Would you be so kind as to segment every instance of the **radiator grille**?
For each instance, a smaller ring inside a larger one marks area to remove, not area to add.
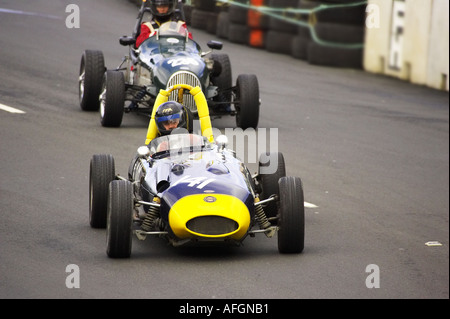
[[[186,84],[195,87],[199,86],[201,89],[201,85],[200,81],[196,75],[190,72],[180,71],[173,74],[169,79],[166,90],[167,89],[177,84]],[[194,98],[189,92],[185,91],[183,97],[183,104],[190,109],[193,113],[197,113],[197,107],[195,103]],[[178,101],[178,90],[174,90],[170,95],[169,100]]]
[[[200,216],[202,217],[197,217],[190,220],[186,223],[187,228],[194,232],[201,234],[208,235],[223,235],[231,233],[238,229],[239,227],[238,223],[233,220],[226,218],[218,216]]]

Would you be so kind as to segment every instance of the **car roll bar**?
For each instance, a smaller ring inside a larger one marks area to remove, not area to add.
[[[189,85],[185,84],[177,84],[173,86],[166,89],[165,90],[161,89],[155,101],[152,112],[150,123],[148,128],[147,135],[146,144],[148,144],[153,138],[157,136],[158,132],[155,119],[156,112],[159,106],[164,103],[167,102],[172,91],[177,90],[187,90],[192,95],[197,106],[198,114],[201,128],[202,136],[205,136],[212,144],[214,141],[213,131],[210,117],[209,112],[208,104],[205,96],[200,87],[193,87]],[[178,95],[182,97],[182,93]]]

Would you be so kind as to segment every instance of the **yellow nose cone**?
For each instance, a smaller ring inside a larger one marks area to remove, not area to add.
[[[169,213],[169,220],[170,226],[175,235],[181,239],[197,237],[204,238],[223,239],[228,238],[238,240],[243,238],[246,234],[250,225],[250,214],[248,209],[242,201],[235,197],[229,195],[217,194],[197,194],[184,197],[177,201],[172,207]]]

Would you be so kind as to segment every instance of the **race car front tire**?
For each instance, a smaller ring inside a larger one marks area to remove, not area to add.
[[[102,126],[107,127],[119,127],[122,122],[124,110],[125,96],[125,82],[123,73],[119,71],[107,71],[104,77],[102,91],[100,95],[100,110],[101,122]]]
[[[94,155],[90,162],[89,193],[89,216],[90,226],[93,228],[106,228],[107,212],[107,200],[109,183],[115,178],[115,165],[114,156],[107,154],[101,154],[99,155]]]
[[[278,183],[279,179],[286,176],[285,162],[283,154],[280,152],[265,153],[265,158],[268,158],[268,161],[263,161],[263,154],[259,157],[258,170],[259,182],[261,186],[261,190],[260,199],[263,200],[268,199],[271,195],[275,195],[280,196],[280,192]],[[278,205],[279,201],[273,201],[268,203],[264,208],[264,212],[268,218],[273,218],[277,216],[278,210]],[[265,172],[270,168],[270,171],[273,171],[273,167],[270,166],[276,164],[276,169],[273,173],[265,174]]]
[[[231,91],[229,90],[232,86],[232,72],[231,63],[228,54],[212,54],[211,56],[212,60],[220,66],[220,74],[211,77],[212,83],[219,88],[219,92],[221,92],[217,96],[213,98],[214,101],[223,103],[224,102],[231,102]],[[230,104],[219,104],[219,108],[225,110],[229,108]]]
[[[100,106],[98,98],[101,90],[102,80],[105,71],[104,58],[102,51],[90,50],[85,50],[82,56],[80,65],[79,82],[79,100],[81,109],[85,111],[97,111]]]
[[[133,187],[131,182],[123,180],[114,180],[109,184],[108,203],[107,230],[107,255],[111,258],[129,258],[131,254],[132,240],[132,230],[133,198]]]
[[[258,125],[259,117],[260,100],[259,97],[259,86],[258,81],[256,76],[251,74],[243,74],[238,76],[236,84],[236,97],[237,101],[235,103],[236,113],[236,125],[244,130],[248,128],[252,128],[256,129]]]
[[[297,177],[282,177],[279,181],[280,204],[278,226],[279,226],[278,237],[278,249],[280,253],[301,253],[304,248],[305,226],[304,197],[302,183],[301,179]]]

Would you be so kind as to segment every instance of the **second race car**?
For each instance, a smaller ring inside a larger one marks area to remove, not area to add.
[[[206,97],[212,118],[227,115],[236,116],[236,126],[243,129],[258,127],[260,105],[259,86],[256,74],[242,74],[237,77],[236,84],[232,85],[232,73],[230,60],[227,54],[218,54],[210,52],[202,52],[200,45],[189,37],[189,33],[184,24],[170,21],[163,24],[156,30],[156,34],[146,40],[136,49],[135,44],[138,27],[142,22],[145,14],[151,12],[144,2],[139,12],[133,36],[120,38],[120,45],[129,46],[129,55],[125,56],[119,66],[112,70],[106,70],[102,51],[94,50],[87,50],[82,54],[79,79],[79,98],[81,109],[88,111],[100,111],[102,127],[120,127],[124,113],[135,112],[149,115],[159,91],[177,84],[188,84],[194,87],[200,86]],[[174,94],[169,98],[188,106],[195,116],[197,110],[194,101],[188,93],[178,95]],[[212,50],[222,50],[222,42],[208,41],[208,47]]]

